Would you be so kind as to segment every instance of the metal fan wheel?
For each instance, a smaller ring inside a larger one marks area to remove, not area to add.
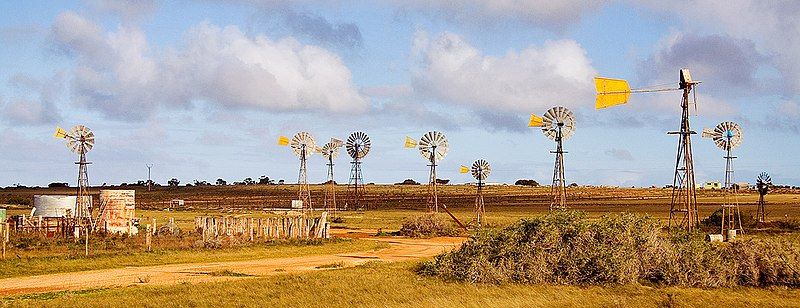
[[[322,148],[322,154],[324,158],[324,159],[328,160],[332,159],[334,160],[338,157],[339,153],[338,149],[340,148],[333,143],[331,142],[325,144]]]
[[[436,131],[432,131],[426,133],[420,140],[418,144],[419,149],[420,153],[425,159],[430,160],[432,153],[435,162],[441,161],[446,155],[449,149],[449,145],[447,140],[445,136],[441,133]]]
[[[82,125],[77,125],[72,128],[67,136],[66,142],[66,146],[73,152],[77,154],[84,154],[93,148],[95,141],[94,135],[92,131],[87,127]]]
[[[290,143],[293,152],[299,157],[302,155],[303,149],[305,145],[305,157],[307,158],[311,156],[314,152],[314,148],[316,147],[315,141],[312,135],[306,132],[299,132],[294,135]]]
[[[562,106],[557,106],[549,109],[542,117],[543,121],[542,130],[543,134],[552,140],[555,140],[559,126],[561,127],[561,135],[563,141],[569,138],[574,134],[575,128],[575,118],[573,112]]]
[[[472,165],[471,169],[471,173],[475,179],[480,180],[485,180],[489,176],[491,172],[491,168],[488,162],[482,159],[475,161]]]
[[[365,157],[368,153],[371,147],[371,142],[369,138],[366,133],[358,131],[351,134],[348,138],[346,143],[346,147],[348,154],[351,158],[358,159]]]
[[[743,135],[741,127],[737,123],[733,122],[722,122],[715,127],[714,132],[713,140],[718,147],[722,149],[734,148],[739,146],[742,143]]]

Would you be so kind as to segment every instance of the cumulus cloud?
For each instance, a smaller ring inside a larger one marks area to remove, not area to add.
[[[75,62],[71,93],[76,102],[116,119],[141,120],[150,116],[160,106],[188,106],[197,101],[207,101],[227,107],[256,109],[276,112],[302,110],[345,112],[360,112],[369,107],[366,99],[360,95],[352,83],[351,73],[339,56],[321,47],[302,44],[291,38],[272,40],[264,36],[247,36],[235,26],[221,28],[207,23],[201,24],[189,30],[182,46],[159,51],[151,50],[146,37],[140,29],[123,25],[115,32],[105,32],[96,24],[72,12],[66,12],[58,16],[51,30],[52,40],[57,49],[74,58]]]
[[[88,0],[87,3],[92,7],[102,12],[105,12],[117,16],[126,22],[134,22],[145,16],[152,14],[157,8],[158,4],[156,0],[137,0],[133,1],[127,0]]]
[[[739,39],[726,35],[701,35],[690,33],[679,33],[671,36],[663,42],[661,47],[651,56],[638,64],[638,73],[643,82],[648,83],[656,81],[663,81],[676,82],[679,68],[689,68],[696,79],[710,80],[704,87],[717,93],[728,92],[735,88],[738,92],[751,91],[758,87],[755,76],[758,68],[766,58],[757,51],[753,42],[747,39]]]
[[[784,94],[797,95],[800,91],[800,62],[796,60],[800,51],[800,1],[765,1],[751,0],[729,1],[707,1],[681,0],[667,2],[661,1],[643,1],[647,5],[656,9],[673,13],[683,19],[687,27],[707,31],[718,31],[739,39],[751,40],[762,53],[770,56],[768,60],[772,67],[780,73],[781,77],[777,82],[782,85]],[[688,7],[693,9],[684,9]]]
[[[417,33],[414,44],[414,51],[420,58],[420,65],[414,70],[413,85],[416,93],[446,102],[479,107],[498,112],[530,112],[544,109],[556,105],[574,106],[579,103],[584,104],[589,101],[593,101],[593,90],[592,77],[596,74],[583,48],[573,40],[546,41],[542,46],[531,46],[520,51],[511,50],[501,57],[486,55],[471,45],[460,36],[452,33],[444,33],[431,39],[424,33]]]
[[[353,23],[334,23],[329,21],[323,17],[305,12],[297,12],[290,10],[285,13],[285,21],[289,28],[295,33],[304,35],[323,45],[336,47],[353,48],[362,46],[363,39],[359,27]]]
[[[2,107],[1,113],[4,119],[13,124],[18,125],[35,125],[52,124],[61,120],[61,116],[59,110],[56,106],[56,101],[62,92],[63,86],[63,75],[57,74],[50,78],[45,80],[39,80],[30,76],[21,74],[18,74],[11,77],[8,82],[11,87],[25,93],[34,93],[38,97],[32,98],[27,95],[10,98],[6,104],[0,104]]]
[[[505,0],[467,0],[445,1],[406,0],[402,1],[394,1],[404,10],[413,10],[436,13],[436,17],[440,17],[457,22],[466,23],[492,23],[507,20],[516,20],[536,26],[558,31],[571,24],[578,23],[584,14],[596,11],[608,3],[608,1],[579,1],[575,0],[553,1]]]

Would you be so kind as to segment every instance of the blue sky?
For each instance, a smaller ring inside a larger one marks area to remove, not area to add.
[[[793,155],[800,150],[800,61],[800,4],[794,1],[681,1],[667,7],[660,1],[435,1],[145,1],[90,0],[73,2],[9,1],[0,3],[0,185],[44,185],[55,180],[76,183],[76,157],[51,135],[55,126],[87,125],[97,136],[97,145],[89,154],[91,184],[130,182],[147,177],[145,164],[154,163],[153,180],[163,183],[174,176],[182,181],[226,179],[230,182],[261,175],[296,182],[299,162],[288,148],[276,146],[277,137],[307,130],[322,144],[333,136],[344,140],[352,131],[365,131],[375,146],[362,163],[367,182],[390,183],[412,178],[423,182],[427,176],[426,163],[416,151],[402,148],[405,136],[419,137],[429,130],[441,131],[450,139],[451,151],[441,163],[439,176],[460,183],[472,178],[458,172],[458,167],[484,158],[494,166],[489,181],[508,182],[528,177],[547,184],[552,174],[554,144],[537,130],[526,127],[528,115],[562,104],[577,113],[577,132],[565,144],[567,181],[583,184],[635,186],[671,185],[677,139],[665,133],[679,126],[679,92],[635,95],[628,104],[605,110],[594,110],[593,75],[627,78],[634,87],[676,83],[680,67],[688,67],[700,81],[692,126],[698,131],[724,121],[738,121],[744,129],[744,143],[736,150],[736,180],[751,182],[762,170],[770,173],[776,183],[800,185],[800,164]],[[709,140],[693,138],[697,181],[721,180],[724,176],[724,154]],[[327,173],[321,155],[309,159],[309,180],[324,181]],[[336,163],[337,181],[346,183],[350,164],[343,154]]]

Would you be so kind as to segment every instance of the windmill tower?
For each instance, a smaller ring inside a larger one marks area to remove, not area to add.
[[[726,191],[724,202],[722,206],[722,216],[721,231],[722,235],[729,239],[735,236],[737,231],[743,232],[740,212],[737,198],[736,196],[738,188],[735,183],[734,178],[733,161],[736,157],[732,155],[732,149],[739,146],[742,142],[743,136],[741,127],[737,123],[731,122],[722,122],[716,126],[713,130],[708,128],[703,130],[702,137],[707,138],[711,138],[718,147],[726,152],[725,158],[726,160],[725,181],[724,187]]]
[[[465,174],[468,170],[477,181],[476,186],[477,191],[476,194],[474,209],[475,215],[475,219],[477,226],[481,226],[485,214],[485,210],[483,194],[483,190],[484,182],[491,172],[491,168],[489,163],[482,159],[480,159],[475,161],[469,169],[463,165],[461,168],[461,172]]]
[[[683,91],[681,105],[682,113],[679,131],[669,132],[667,133],[678,135],[678,143],[672,189],[669,227],[680,227],[690,232],[698,226],[699,220],[696,198],[696,186],[694,174],[691,141],[691,135],[696,134],[690,127],[689,116],[690,95],[695,86],[701,82],[692,80],[689,70],[684,68],[680,70],[679,88],[655,88],[631,90],[626,80],[600,77],[595,78],[596,92],[597,90],[596,108],[600,109],[626,103],[632,93],[658,92],[669,91]],[[692,99],[692,104],[696,104],[696,99]]]
[[[551,151],[555,156],[555,160],[553,176],[551,187],[551,202],[549,208],[551,210],[566,210],[566,185],[564,173],[564,153],[562,145],[563,141],[570,138],[575,133],[575,118],[573,113],[567,108],[561,106],[557,106],[551,108],[540,118],[533,113],[529,125],[535,127],[540,126],[543,134],[556,143],[556,147],[555,151]]]
[[[88,165],[92,163],[86,160],[86,153],[92,149],[95,142],[95,138],[93,133],[89,128],[82,125],[75,125],[69,132],[57,126],[54,137],[58,138],[62,138],[66,140],[66,146],[74,153],[79,154],[79,161],[74,164],[79,164],[78,176],[77,195],[74,216],[82,226],[89,226],[93,228],[93,221],[91,215],[91,210],[92,206],[89,192],[88,175]]]
[[[351,162],[351,168],[348,191],[350,195],[350,199],[355,208],[359,210],[363,209],[364,205],[360,203],[364,193],[363,175],[361,169],[361,161],[368,153],[371,147],[371,142],[367,134],[358,131],[350,134],[346,142],[346,149],[349,156],[353,159]]]
[[[757,215],[758,222],[765,222],[766,220],[765,203],[764,196],[768,193],[772,186],[771,176],[765,172],[761,172],[757,178],[756,185],[759,195]]]
[[[423,135],[419,142],[410,137],[406,137],[405,148],[418,148],[421,155],[428,161],[430,170],[428,188],[428,198],[427,202],[429,212],[433,212],[438,213],[438,201],[437,180],[436,171],[437,163],[445,157],[449,149],[449,144],[446,138],[442,133],[435,131],[431,131]]]
[[[298,196],[298,200],[302,201],[302,206],[304,210],[308,209],[313,210],[307,176],[307,158],[311,156],[317,150],[315,140],[313,136],[306,132],[299,132],[290,140],[282,135],[279,139],[278,144],[282,146],[289,145],[295,155],[299,157],[300,163],[298,181],[299,191]]]
[[[342,141],[331,137],[331,141],[327,143],[319,150],[322,156],[325,160],[328,168],[327,177],[327,181],[325,191],[324,206],[325,210],[331,212],[334,216],[337,209],[336,200],[336,184],[334,174],[334,160],[338,157],[340,149],[342,145]]]

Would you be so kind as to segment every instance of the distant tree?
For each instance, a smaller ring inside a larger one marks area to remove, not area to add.
[[[445,185],[449,184],[450,180],[448,179],[436,179],[436,183],[438,184]]]
[[[578,187],[578,184],[573,182],[573,183],[570,184],[569,187]]]
[[[245,178],[244,181],[243,181],[245,185],[253,185],[257,183],[251,178],[249,177],[247,178]]]
[[[520,179],[515,182],[515,185],[526,186],[538,187],[540,185],[537,181],[528,179]]]
[[[405,180],[399,183],[396,183],[396,185],[419,185],[420,183],[415,181],[412,179],[405,179]]]
[[[199,181],[195,179],[194,182],[194,186],[211,186],[209,185],[211,184],[206,181]]]
[[[274,184],[274,180],[272,180],[268,177],[264,175],[263,175],[259,177],[259,179],[258,184],[265,185],[270,185]]]
[[[216,185],[220,186],[224,186],[228,184],[227,183],[224,179],[220,178],[219,177],[216,181]]]
[[[180,183],[179,179],[173,178],[167,182],[170,187],[177,187]]]
[[[48,187],[51,188],[65,187],[69,187],[69,183],[55,182],[48,184]]]
[[[284,179],[280,179],[278,182],[279,186],[280,185],[286,184],[285,183]]]

